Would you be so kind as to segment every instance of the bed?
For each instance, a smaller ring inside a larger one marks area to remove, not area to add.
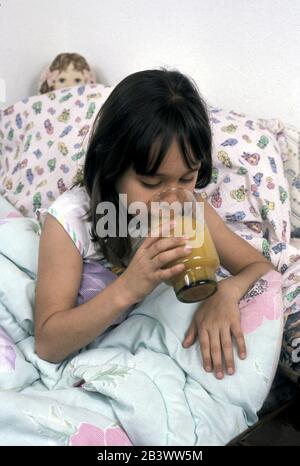
[[[0,413],[0,445],[224,445],[256,422],[259,416],[271,410],[282,399],[293,395],[300,373],[300,256],[299,248],[300,207],[299,130],[278,120],[255,119],[236,111],[210,106],[210,118],[214,138],[213,157],[214,165],[211,183],[201,192],[232,229],[270,259],[277,269],[260,278],[239,303],[249,355],[245,361],[237,361],[237,374],[220,381],[203,370],[197,343],[187,350],[180,344],[197,305],[179,303],[169,286],[161,285],[139,305],[132,308],[124,322],[112,326],[87,347],[60,364],[52,364],[40,359],[34,351],[34,300],[38,250],[42,215],[52,202],[82,176],[82,166],[89,136],[95,116],[112,89],[99,84],[68,88],[28,98],[0,111]],[[221,266],[218,271],[218,281],[231,275]],[[95,278],[95,293],[98,285]]]

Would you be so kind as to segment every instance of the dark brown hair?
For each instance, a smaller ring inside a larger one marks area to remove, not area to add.
[[[210,182],[212,169],[212,158],[211,151],[212,137],[206,105],[200,95],[196,85],[191,79],[178,71],[171,71],[164,68],[137,72],[127,77],[116,86],[100,110],[96,118],[90,138],[85,161],[83,183],[90,197],[90,206],[89,219],[92,223],[91,240],[96,242],[107,260],[118,266],[122,266],[131,253],[130,237],[104,238],[97,237],[96,226],[100,216],[96,214],[97,205],[105,200],[114,203],[118,215],[118,194],[115,187],[117,181],[130,166],[139,174],[154,174],[160,166],[174,138],[176,138],[186,164],[190,167],[197,161],[201,161],[201,168],[198,173],[196,187],[203,188]],[[158,142],[155,146],[155,154],[153,154],[154,142]]]

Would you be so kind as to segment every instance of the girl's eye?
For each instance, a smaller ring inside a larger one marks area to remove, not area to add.
[[[80,83],[81,81],[81,79],[80,78],[76,78],[75,81],[76,83]]]
[[[186,183],[192,182],[193,181],[193,177],[192,179],[182,179],[181,182]]]
[[[65,79],[64,78],[60,78],[59,81],[60,83],[64,83],[65,81]]]
[[[151,189],[152,187],[153,189],[159,187],[161,184],[161,182],[159,182],[155,184],[150,184],[145,182],[141,180],[141,184],[146,187]],[[191,183],[193,181],[193,177],[192,179],[182,179],[181,182],[184,183]]]
[[[149,184],[143,181],[141,181],[141,184],[146,187],[151,189],[152,187],[153,189],[157,187],[162,183],[160,182],[156,184]]]

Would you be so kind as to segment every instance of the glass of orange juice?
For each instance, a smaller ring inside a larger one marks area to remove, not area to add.
[[[217,289],[217,282],[215,273],[220,264],[218,255],[210,233],[204,219],[204,202],[196,200],[193,193],[181,188],[172,188],[162,191],[151,198],[148,204],[148,229],[150,235],[160,224],[166,224],[171,221],[175,221],[175,225],[169,229],[168,233],[163,236],[177,236],[188,235],[186,242],[192,247],[190,254],[184,257],[167,264],[167,267],[180,263],[185,264],[185,270],[174,277],[170,280],[178,300],[185,303],[190,303],[200,301],[212,295]]]

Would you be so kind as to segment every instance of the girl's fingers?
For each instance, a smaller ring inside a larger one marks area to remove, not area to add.
[[[194,343],[197,333],[197,328],[195,323],[194,320],[193,320],[190,325],[184,339],[182,344],[184,347],[188,347]]]
[[[174,277],[178,274],[182,272],[185,268],[184,264],[178,264],[176,265],[171,267],[167,269],[162,269],[158,271],[158,280],[161,281],[167,281]]]
[[[221,330],[221,341],[223,353],[228,374],[231,375],[234,373],[234,365],[233,350],[231,333],[229,328],[227,328]]]
[[[162,224],[152,232],[153,231],[149,232],[149,234],[143,242],[142,246],[141,247],[145,249],[149,248],[155,243],[159,240],[161,240],[163,236],[167,236],[169,237],[171,236],[170,232],[171,232],[175,224],[174,221],[170,221],[172,222],[166,222]]]
[[[218,379],[222,379],[224,375],[223,371],[222,362],[221,344],[219,331],[217,331],[219,330],[215,331],[209,335],[210,343],[210,350],[213,363],[214,369],[215,374]]]
[[[184,246],[182,246],[174,248],[170,250],[162,252],[154,257],[153,259],[154,265],[155,263],[155,268],[159,269],[176,260],[187,256],[191,253],[191,247],[188,245]]]
[[[151,245],[148,249],[150,258],[154,258],[165,251],[171,250],[180,245],[185,245],[186,238],[182,237],[178,237],[176,238],[158,238],[156,242]]]
[[[203,362],[203,366],[206,371],[209,372],[212,370],[212,364],[210,348],[210,342],[208,333],[206,330],[202,330],[200,329],[198,333],[199,333],[199,339]]]
[[[232,330],[231,328],[232,333],[236,340],[239,356],[241,359],[245,359],[247,354],[245,341],[244,336],[242,332],[240,324],[236,324],[235,326],[232,326]]]

